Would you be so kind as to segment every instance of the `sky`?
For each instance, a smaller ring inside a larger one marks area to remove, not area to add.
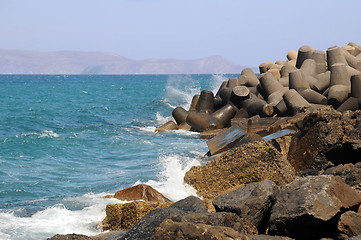
[[[135,60],[154,58],[196,59],[216,55],[222,56],[235,63],[245,66],[256,66],[266,61],[286,60],[287,51],[296,50],[303,45],[308,45],[317,49],[326,51],[328,47],[345,45],[352,41],[361,44],[361,0],[328,1],[324,0],[303,1],[217,0],[0,0],[0,49],[15,49],[45,51],[59,51],[64,50],[93,52],[98,51],[111,52]]]

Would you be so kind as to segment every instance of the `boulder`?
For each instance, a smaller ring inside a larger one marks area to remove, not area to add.
[[[102,221],[103,230],[128,230],[138,221],[144,216],[152,210],[159,208],[169,207],[172,203],[164,203],[144,201],[135,201],[130,203],[120,204],[108,204],[106,207],[106,218]]]
[[[351,211],[345,212],[347,213],[342,214],[338,222],[339,239],[347,239],[354,236],[361,235],[361,214]]]
[[[47,238],[47,240],[92,240],[92,238],[84,235],[78,234],[68,234],[64,235],[60,234],[56,234],[56,235],[50,238]]]
[[[344,163],[357,162],[361,159],[361,143],[359,139],[361,139],[361,124],[359,123],[360,111],[357,111],[350,117],[345,114],[340,113],[330,107],[324,107],[324,108],[307,112],[301,127],[299,131],[294,136],[291,142],[288,156],[288,160],[297,171],[308,169],[319,169],[326,165],[335,165]]]
[[[325,175],[332,175],[341,177],[345,182],[347,184],[350,186],[354,187],[357,189],[361,190],[361,162],[354,164],[351,163],[347,164],[341,164],[335,167],[332,167],[325,170],[322,174]]]
[[[272,208],[269,225],[269,234],[274,235],[281,235],[299,239],[318,239],[322,237],[335,237],[336,233],[338,218],[342,212],[352,209],[357,209],[361,202],[361,196],[349,186],[345,184],[341,178],[328,175],[322,176],[310,176],[298,179],[286,185],[282,186],[279,193],[276,198],[276,202]]]
[[[193,213],[185,215],[177,215],[167,218],[170,219],[174,222],[181,222],[200,223],[213,226],[220,226],[233,228],[235,230],[239,232],[244,233],[246,228],[249,228],[250,224],[242,219],[240,217],[233,213],[227,212],[218,212],[214,213]],[[254,229],[250,232],[257,234],[257,228],[255,231]],[[248,234],[249,230],[247,230]]]
[[[200,196],[207,198],[213,198],[221,194],[229,192],[236,189],[245,184],[269,179],[280,185],[288,183],[295,177],[295,172],[293,168],[285,158],[271,145],[263,141],[257,141],[253,142],[247,143],[231,150],[223,155],[219,158],[205,164],[205,165],[192,167],[185,175],[185,182],[189,184],[195,188]]]
[[[146,215],[137,222],[124,236],[118,239],[127,239],[138,240],[149,239],[157,227],[168,217],[172,215],[180,215],[190,213],[207,213],[207,208],[203,202],[198,197],[190,196],[173,204],[173,205],[167,208],[160,208],[153,210]]]
[[[163,221],[150,238],[152,240],[156,240],[183,239],[194,240],[192,239],[203,240],[229,239],[247,240],[247,236],[229,227],[206,225],[208,224],[185,222],[175,222],[169,219]]]
[[[139,200],[150,201],[158,202],[162,203],[171,202],[170,200],[163,196],[163,195],[153,188],[147,185],[143,184],[140,184],[135,186],[124,189],[115,193],[114,197],[120,200],[127,201]]]
[[[290,238],[281,236],[277,236],[261,235],[256,235],[252,236],[248,236],[249,240],[293,240]]]
[[[275,201],[275,197],[279,190],[279,187],[273,182],[269,180],[264,180],[264,181],[252,183],[246,185],[232,192],[219,196],[213,200],[213,203],[217,212],[231,212],[235,213],[242,218],[246,219],[252,223],[258,228],[259,232],[264,233],[268,225],[268,222],[271,209]]]

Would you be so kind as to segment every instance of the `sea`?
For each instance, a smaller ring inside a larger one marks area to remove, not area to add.
[[[188,109],[193,96],[204,90],[210,90],[216,92],[223,81],[240,75],[219,75],[0,75],[0,239],[45,239],[57,234],[83,234],[91,236],[102,233],[99,224],[105,217],[105,208],[107,204],[126,203],[122,201],[103,197],[118,191],[142,183],[150,185],[174,202],[190,195],[196,195],[196,191],[183,181],[184,175],[191,167],[204,164],[204,155],[208,150],[205,140],[199,139],[199,133],[179,130],[160,133],[153,132],[156,128],[172,119],[171,114],[173,109],[178,106]]]

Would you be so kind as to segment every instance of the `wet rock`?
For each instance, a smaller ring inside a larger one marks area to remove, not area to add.
[[[288,160],[297,171],[308,169],[318,169],[325,165],[340,164],[358,162],[361,157],[361,146],[360,142],[361,132],[361,125],[358,121],[360,112],[357,110],[351,118],[329,107],[326,107],[321,109],[307,112],[299,132],[294,137],[290,145],[290,150],[288,154]]]
[[[264,181],[253,183],[247,184],[247,185],[227,194],[221,195],[214,199],[213,203],[217,212],[231,212],[235,213],[242,218],[247,219],[257,227],[260,232],[264,233],[268,225],[269,216],[271,208],[275,201],[275,197],[278,192],[279,188],[276,184],[269,180],[264,180]]]
[[[287,160],[271,145],[263,141],[258,141],[245,144],[226,153],[220,158],[207,163],[205,165],[192,167],[185,175],[185,181],[196,189],[199,195],[208,198],[213,198],[221,194],[229,192],[238,188],[244,184],[261,181],[267,179],[269,179],[280,185],[285,184],[293,180],[295,174],[294,170]]]
[[[200,223],[180,222],[175,222],[169,219],[163,221],[150,238],[152,240],[187,239],[191,240],[196,239],[201,240],[232,239],[247,240],[247,236],[229,227],[217,226],[213,226],[205,224]]]
[[[354,236],[361,235],[361,214],[351,211],[345,212],[347,213],[342,214],[339,220],[338,224],[339,238],[342,239],[347,239]]]
[[[272,209],[269,225],[269,233],[272,235],[281,235],[299,239],[318,239],[322,237],[335,237],[336,233],[337,223],[338,218],[342,212],[351,209],[357,209],[361,202],[361,196],[349,186],[344,183],[340,177],[329,176],[311,176],[299,179],[281,187],[280,191],[276,198],[276,202]]]
[[[170,121],[166,123],[156,129],[155,128],[155,132],[164,132],[170,130],[176,130],[178,129],[178,125],[174,122],[172,121]]]
[[[167,202],[171,202],[170,200],[163,196],[163,195],[153,188],[147,185],[143,184],[139,184],[139,185],[124,189],[115,193],[114,197],[120,200],[126,201],[141,200],[158,202],[163,203]]]
[[[95,236],[91,236],[91,239],[94,240],[116,240],[120,237],[124,235],[125,235],[126,231],[110,231],[112,232],[107,232],[99,234]]]
[[[106,218],[102,221],[103,230],[128,230],[138,221],[144,216],[152,210],[159,208],[169,207],[172,203],[147,202],[141,201],[135,201],[130,203],[120,204],[108,204],[106,207]]]
[[[91,240],[93,239],[89,237],[84,235],[78,234],[68,234],[64,235],[60,234],[56,234],[56,235],[52,237],[47,239],[48,240]]]
[[[207,213],[207,208],[203,202],[198,197],[190,196],[173,204],[173,205],[167,208],[159,208],[152,211],[139,220],[121,239],[127,239],[138,240],[149,239],[157,227],[168,217],[172,215],[183,215],[189,213]]]

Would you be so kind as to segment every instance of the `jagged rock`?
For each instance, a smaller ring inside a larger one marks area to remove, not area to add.
[[[361,162],[354,164],[351,163],[347,164],[341,164],[335,167],[330,168],[326,170],[321,174],[325,175],[333,175],[341,177],[345,182],[347,184],[350,186],[354,187],[356,190],[360,190],[361,192]]]
[[[249,236],[249,240],[293,240],[290,238],[281,236],[277,236],[261,235],[256,235],[252,236]]]
[[[199,195],[208,198],[213,198],[221,194],[229,192],[238,188],[244,184],[261,181],[267,179],[269,179],[280,185],[288,183],[296,176],[294,170],[287,160],[271,145],[263,141],[259,141],[245,144],[226,153],[220,158],[207,163],[205,165],[193,167],[186,173],[184,180],[196,189]]]
[[[293,137],[296,133],[295,131],[291,131],[293,132],[288,132],[288,133],[279,137],[269,140],[269,143],[273,145],[281,154],[287,158],[288,156],[288,154]],[[281,131],[283,131],[282,129]]]
[[[144,201],[135,201],[130,203],[120,204],[108,204],[106,207],[106,217],[102,223],[104,230],[128,230],[138,221],[144,216],[152,210],[159,208],[169,207],[173,203],[164,203]]]
[[[357,209],[361,202],[361,196],[349,186],[345,184],[341,178],[329,175],[325,176],[310,176],[298,179],[286,185],[282,186],[279,193],[276,198],[276,202],[272,208],[269,226],[269,233],[272,235],[281,235],[299,239],[318,239],[322,237],[334,237],[336,233],[337,223],[338,216],[344,211],[351,209]]]
[[[152,240],[159,240],[180,239],[194,240],[192,239],[205,240],[228,239],[247,240],[247,236],[229,227],[219,226],[213,226],[205,224],[200,223],[182,222],[175,222],[170,219],[163,221],[150,238]]]
[[[170,219],[174,222],[182,222],[199,223],[214,226],[221,226],[233,228],[235,230],[239,232],[244,233],[245,225],[244,227],[245,223],[240,217],[233,213],[227,212],[219,212],[215,213],[193,213],[185,215],[176,215],[169,218],[167,219]]]
[[[219,196],[213,200],[213,203],[217,212],[231,212],[235,213],[242,218],[246,219],[253,223],[257,227],[260,232],[264,233],[268,225],[269,215],[272,207],[275,201],[275,197],[279,190],[279,187],[273,182],[269,180],[264,180],[264,181],[253,183],[248,184],[241,188],[230,193]]]
[[[126,231],[109,231],[111,232],[107,232],[99,234],[95,236],[91,236],[91,239],[94,240],[116,240],[120,237],[124,235],[125,235]]]
[[[361,136],[360,111],[356,111],[351,117],[338,112],[330,107],[324,107],[324,108],[308,112],[300,129],[295,135],[290,145],[290,149],[288,155],[288,160],[297,171],[308,169],[318,169],[325,165],[358,162],[361,158]]]
[[[347,239],[354,236],[361,235],[361,214],[351,211],[345,212],[347,213],[342,214],[339,220],[338,224],[339,238],[342,239]]]
[[[149,239],[157,227],[168,217],[172,215],[180,215],[190,213],[207,213],[207,208],[203,202],[198,197],[190,196],[173,204],[173,205],[167,208],[161,208],[153,210],[138,221],[123,237],[118,239],[124,239],[140,240]]]
[[[48,240],[91,240],[93,239],[85,235],[77,234],[68,234],[64,235],[60,234],[56,234],[56,235],[52,237],[47,239]]]
[[[139,184],[139,185],[124,189],[115,193],[114,197],[120,200],[126,201],[141,200],[159,202],[163,203],[167,202],[171,202],[170,200],[163,196],[163,195],[153,188],[147,185],[143,184]]]

